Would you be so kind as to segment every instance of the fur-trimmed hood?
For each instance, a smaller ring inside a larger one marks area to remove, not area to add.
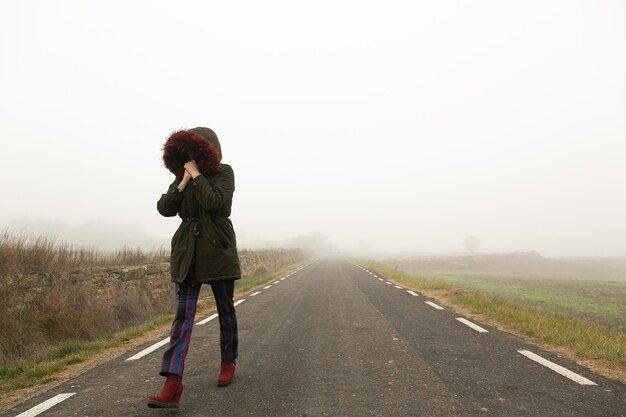
[[[166,168],[176,175],[178,179],[182,179],[184,172],[184,164],[191,160],[195,160],[201,173],[206,176],[212,175],[220,171],[222,157],[220,144],[216,134],[211,129],[204,127],[198,127],[193,129],[176,131],[171,134],[166,141],[163,147],[163,160]]]

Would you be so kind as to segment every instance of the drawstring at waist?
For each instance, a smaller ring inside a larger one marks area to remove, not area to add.
[[[198,222],[199,219],[194,217],[190,217],[188,218],[184,218],[183,221],[184,222],[192,221],[192,228],[193,236],[200,236],[200,228]]]

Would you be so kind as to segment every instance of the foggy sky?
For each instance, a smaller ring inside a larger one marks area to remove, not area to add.
[[[74,239],[80,229],[94,235],[105,229],[124,242],[136,239],[168,241],[179,221],[158,215],[155,203],[173,179],[160,160],[164,141],[174,129],[209,126],[221,139],[225,161],[235,169],[236,187],[232,218],[241,246],[279,245],[297,235],[324,234],[339,250],[414,254],[463,252],[466,235],[478,236],[482,252],[533,250],[552,256],[626,256],[626,4],[622,1],[315,1],[215,2],[115,1],[1,1],[0,5],[0,121],[2,196],[0,224],[30,228],[55,222],[74,231],[60,238]]]

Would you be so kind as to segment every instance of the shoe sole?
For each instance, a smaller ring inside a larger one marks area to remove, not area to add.
[[[234,378],[229,381],[219,382],[218,380],[217,386],[220,387],[224,387],[229,385],[234,381],[235,377],[232,377]]]
[[[178,408],[180,404],[176,403],[165,403],[153,400],[149,400],[147,404],[149,408]]]

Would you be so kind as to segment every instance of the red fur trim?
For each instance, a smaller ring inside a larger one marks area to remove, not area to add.
[[[163,160],[166,168],[176,175],[177,178],[182,178],[184,171],[184,164],[192,159],[197,162],[200,171],[204,176],[216,174],[220,169],[221,165],[220,161],[221,157],[215,145],[207,140],[197,133],[186,130],[180,130],[171,134],[163,146]]]

